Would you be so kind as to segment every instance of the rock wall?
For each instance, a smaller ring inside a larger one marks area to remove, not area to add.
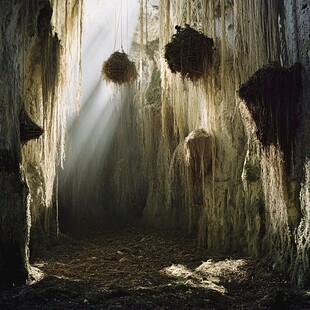
[[[34,255],[44,250],[46,237],[58,234],[58,221],[57,172],[64,156],[64,144],[67,115],[67,108],[71,105],[78,107],[79,101],[78,89],[72,82],[77,79],[73,76],[80,74],[77,69],[79,65],[82,9],[82,2],[72,0],[65,3],[57,1],[39,1],[31,19],[36,20],[32,27],[29,37],[25,38],[26,42],[24,56],[25,75],[23,79],[23,102],[26,112],[39,124],[44,128],[44,135],[38,140],[31,140],[23,145],[22,151],[23,155],[23,167],[26,173],[30,192],[30,203],[32,223],[30,244],[31,254]]]
[[[56,168],[62,156],[63,130],[65,123],[66,84],[70,79],[70,73],[62,72],[64,59],[70,65],[70,51],[75,42],[79,46],[78,36],[82,11],[82,1],[52,1],[40,0],[36,1],[2,1],[0,5],[1,74],[0,81],[1,104],[0,129],[1,133],[0,144],[1,161],[0,176],[1,187],[0,206],[1,225],[0,230],[0,285],[24,284],[28,277],[29,265],[29,240],[32,256],[44,249],[45,237],[52,233],[57,234],[58,221],[53,192]],[[40,138],[42,127],[44,132]]]

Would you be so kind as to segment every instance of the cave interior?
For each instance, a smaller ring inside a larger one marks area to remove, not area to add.
[[[115,0],[108,2],[100,0],[16,0],[0,1],[0,309],[310,309],[310,5],[308,0]]]

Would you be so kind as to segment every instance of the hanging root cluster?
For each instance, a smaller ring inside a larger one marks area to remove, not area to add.
[[[287,159],[291,152],[291,148],[294,142],[299,118],[299,96],[301,89],[301,66],[298,62],[288,69],[284,68],[278,62],[273,62],[262,67],[251,76],[248,81],[243,84],[238,91],[240,98],[244,100],[249,110],[256,125],[256,135],[264,147],[272,144],[279,145]]]
[[[187,136],[184,142],[185,168],[186,178],[186,192],[185,194],[188,213],[188,227],[189,231],[196,227],[201,220],[203,210],[205,203],[206,184],[211,180],[213,145],[213,139],[210,133],[208,133],[203,127],[198,127]]]
[[[43,134],[44,130],[38,125],[32,121],[32,120],[27,114],[24,110],[22,110],[19,117],[20,127],[20,139],[22,143],[25,143],[32,139],[37,139]]]
[[[136,67],[134,62],[130,61],[126,53],[115,51],[104,63],[102,69],[102,75],[108,82],[112,82],[118,84],[130,83],[137,78],[137,72]]]
[[[185,151],[186,161],[188,169],[188,180],[193,189],[198,195],[198,196],[202,196],[202,193],[198,194],[202,191],[201,184],[203,184],[207,174],[211,172],[212,166],[212,136],[204,129],[200,127],[191,132],[185,139]],[[194,197],[197,203],[202,203],[202,197]]]
[[[180,26],[176,26],[177,33],[173,35],[170,43],[165,46],[165,58],[171,71],[174,73],[179,72],[183,78],[188,78],[193,81],[197,80],[204,76],[210,68],[212,64],[214,43],[212,38],[207,37],[202,33],[197,31],[186,24],[185,28],[181,28]]]

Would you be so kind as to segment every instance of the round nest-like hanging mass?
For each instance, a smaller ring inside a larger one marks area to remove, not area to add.
[[[137,72],[136,67],[134,62],[130,61],[126,53],[116,51],[103,63],[102,72],[103,77],[109,82],[113,82],[117,84],[129,83],[134,80],[135,80],[137,76]]]
[[[170,43],[165,46],[165,58],[172,73],[180,72],[181,76],[184,78],[188,78],[193,81],[194,81],[204,76],[207,71],[211,66],[213,57],[213,50],[214,44],[213,39],[208,37],[192,28],[186,24],[184,29],[179,26],[175,26],[177,33],[173,35]]]

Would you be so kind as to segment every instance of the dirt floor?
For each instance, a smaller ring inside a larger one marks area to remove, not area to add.
[[[157,232],[131,228],[117,231],[94,233],[77,240],[62,235],[57,244],[40,259],[33,263],[32,274],[32,281],[26,286],[0,292],[0,309],[62,309],[182,309],[310,309],[310,291],[296,291],[281,274],[275,274],[270,266],[255,261],[248,258],[234,257],[209,257],[207,253],[201,250],[193,237],[184,236],[175,231]]]

